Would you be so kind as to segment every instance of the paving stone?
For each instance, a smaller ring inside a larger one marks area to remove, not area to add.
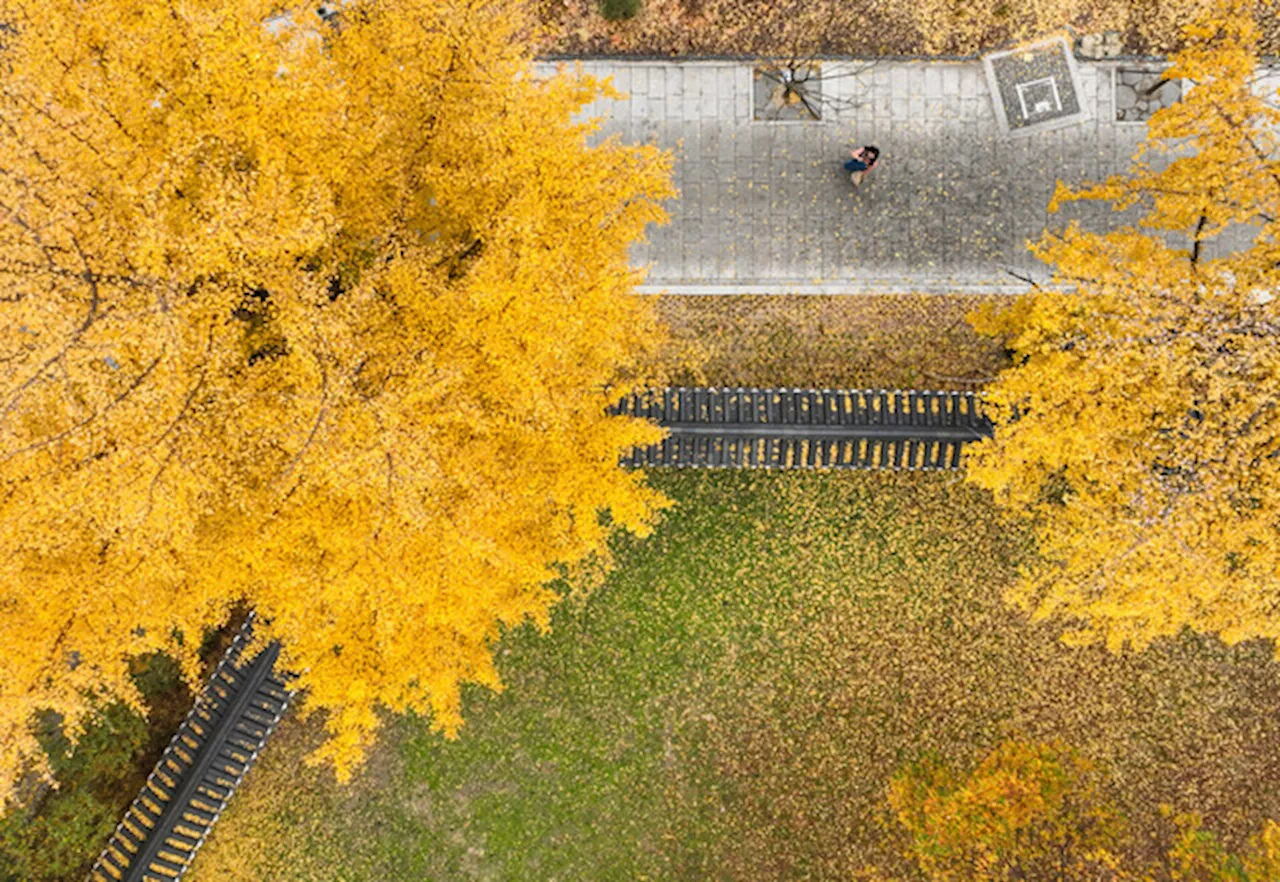
[[[890,87],[891,93],[895,99],[904,98],[909,94],[911,83],[910,69],[900,66],[895,66],[890,72]]]
[[[959,71],[949,69],[944,69],[942,79],[943,94],[949,101],[953,101],[961,94],[961,86],[963,78]]]
[[[631,249],[635,264],[652,263],[646,290],[705,290],[714,285],[771,284],[770,290],[819,290],[815,278],[830,290],[1016,290],[1024,287],[1005,272],[1007,267],[1045,279],[1045,270],[1023,249],[1024,240],[1037,238],[1047,222],[1061,225],[1072,219],[1103,230],[1128,221],[1105,206],[1071,203],[1051,217],[1044,210],[1058,178],[1075,183],[1123,171],[1146,127],[1116,123],[1114,111],[1062,130],[1035,133],[1014,144],[999,136],[980,64],[884,64],[849,82],[865,93],[866,104],[834,121],[807,123],[752,122],[747,115],[751,65],[720,63],[616,63],[601,64],[601,73],[618,72],[617,83],[629,77],[630,100],[603,103],[598,113],[607,116],[597,139],[618,133],[624,141],[654,141],[668,149],[684,138],[674,174],[685,198],[667,205],[671,224],[648,229],[650,242]],[[883,150],[881,164],[855,189],[842,168],[849,142],[874,143]],[[1111,71],[1084,63],[1082,101],[1097,109],[1110,100]]]
[[[923,86],[924,96],[929,99],[941,99],[943,96],[942,83],[943,71],[938,65],[929,65],[924,70]]]

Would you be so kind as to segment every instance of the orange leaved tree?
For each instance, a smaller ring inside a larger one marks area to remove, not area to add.
[[[1280,281],[1280,171],[1276,135],[1280,112],[1254,87],[1256,27],[1242,0],[1220,0],[1213,13],[1187,30],[1187,48],[1176,57],[1167,76],[1193,81],[1182,101],[1151,119],[1149,145],[1133,173],[1075,192],[1060,185],[1054,200],[1097,199],[1148,208],[1140,226],[1100,235],[1074,227],[1043,239],[1034,250],[1053,265],[1066,290],[1035,290],[1003,314],[976,316],[978,329],[1006,336],[1016,362],[988,392],[997,426],[994,438],[970,448],[969,476],[1008,508],[1036,519],[1041,559],[1024,572],[1011,597],[1039,618],[1065,619],[1068,640],[1138,648],[1187,627],[1232,641],[1280,637],[1280,303],[1272,295]],[[1244,228],[1255,234],[1246,248],[1213,248],[1215,237]]]
[[[22,771],[43,762],[29,723],[39,711],[56,711],[73,734],[105,699],[139,703],[127,672],[132,658],[158,649],[176,656],[193,675],[201,634],[244,604],[258,612],[313,709],[324,709],[331,737],[317,754],[347,775],[377,732],[377,708],[427,713],[447,732],[459,726],[459,683],[498,684],[489,649],[501,626],[547,621],[554,578],[598,565],[614,530],[645,532],[666,500],[617,464],[619,453],[658,434],[648,423],[605,415],[609,400],[642,382],[663,329],[634,291],[626,251],[671,195],[669,158],[652,147],[590,146],[571,113],[608,86],[585,77],[533,77],[525,46],[531,29],[514,6],[494,0],[357,0],[330,26],[306,6],[283,15],[276,0],[0,0],[0,647],[0,804]]]
[[[1239,854],[1228,851],[1214,832],[1203,829],[1197,813],[1174,813],[1171,806],[1161,804],[1158,830],[1133,830],[1104,793],[1099,769],[1069,746],[1056,742],[1009,740],[994,748],[969,774],[960,774],[934,757],[904,767],[890,780],[888,802],[906,838],[905,857],[928,882],[1211,882],[1273,882],[1280,877],[1280,825],[1267,819]],[[1133,846],[1153,833],[1160,852],[1144,867]],[[869,882],[890,879],[873,866],[865,874]]]
[[[1102,880],[1115,878],[1117,863],[1115,852],[1123,842],[1122,819],[1099,790],[1095,767],[1072,749],[1061,744],[1007,741],[990,753],[968,776],[961,776],[935,759],[908,766],[895,775],[889,787],[889,804],[909,838],[908,855],[927,878],[936,882],[1013,882],[1017,880]]]

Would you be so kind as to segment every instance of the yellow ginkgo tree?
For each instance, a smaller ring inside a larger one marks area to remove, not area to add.
[[[1187,31],[1186,45],[1165,75],[1191,82],[1182,100],[1150,120],[1148,143],[1133,172],[1075,192],[1060,184],[1052,206],[1073,199],[1107,199],[1118,208],[1145,207],[1141,225],[1098,235],[1070,224],[1062,235],[1047,235],[1034,250],[1054,266],[1059,289],[1034,290],[1004,313],[976,315],[978,329],[1005,336],[1016,361],[988,391],[996,435],[971,449],[968,475],[1005,506],[1035,518],[1041,559],[1026,570],[1011,594],[1039,619],[1054,617],[1067,624],[1067,639],[1139,648],[1187,627],[1234,641],[1280,637],[1280,303],[1272,294],[1280,284],[1280,171],[1276,135],[1280,112],[1255,81],[1257,28],[1244,2],[1222,0]],[[1214,247],[1244,229],[1243,247]]]
[[[645,532],[667,500],[617,464],[620,452],[659,435],[642,421],[605,414],[608,403],[644,382],[664,334],[649,303],[635,295],[626,250],[672,195],[669,158],[655,148],[587,143],[590,128],[570,115],[609,85],[576,75],[536,78],[527,57],[531,27],[516,5],[492,0],[353,0],[328,24],[306,4],[292,12],[269,0],[0,0],[0,786],[3,805],[20,775],[43,765],[31,720],[52,710],[73,734],[104,700],[140,701],[129,677],[130,659],[157,650],[175,655],[193,676],[201,635],[243,606],[258,612],[260,637],[279,639],[308,708],[324,710],[330,738],[316,756],[348,774],[378,731],[378,708],[426,713],[446,732],[458,727],[460,683],[499,685],[489,651],[502,626],[547,621],[554,578],[598,569],[616,529]]]

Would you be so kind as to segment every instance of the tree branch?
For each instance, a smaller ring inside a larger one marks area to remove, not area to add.
[[[1193,245],[1191,257],[1191,266],[1196,267],[1201,255],[1201,244],[1202,246],[1201,234],[1208,220],[1206,212],[1202,210],[1193,237]]]
[[[101,409],[71,426],[52,436],[30,444],[7,455],[0,462],[7,462],[24,453],[43,448],[53,444],[92,422],[117,406],[133,393],[151,373],[163,358],[165,353],[163,349],[161,353],[131,382],[129,386]]]
[[[13,392],[0,415],[7,416],[16,405],[21,395],[43,375],[44,371],[64,357],[69,350],[76,344],[98,316],[98,308],[100,304],[100,295],[96,275],[92,272],[87,259],[76,238],[72,235],[72,242],[84,265],[85,271],[81,278],[90,285],[90,303],[85,317],[80,326],[72,333],[70,338],[59,352],[49,358],[24,382]]]

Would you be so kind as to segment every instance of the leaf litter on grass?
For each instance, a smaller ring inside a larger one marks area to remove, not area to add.
[[[1113,656],[1098,648],[1083,650],[1062,646],[1052,625],[1033,626],[1001,603],[1000,592],[1029,548],[1026,534],[1002,520],[980,493],[945,476],[857,472],[853,474],[794,474],[778,491],[801,516],[792,549],[772,565],[785,569],[797,591],[793,620],[772,670],[754,672],[761,682],[788,684],[783,695],[765,704],[744,700],[716,731],[720,774],[747,782],[729,816],[739,821],[721,858],[736,866],[735,877],[787,878],[800,874],[835,879],[868,862],[904,871],[882,824],[884,787],[893,770],[930,749],[953,761],[970,762],[1009,735],[1064,739],[1107,766],[1115,796],[1139,830],[1155,826],[1160,801],[1203,812],[1229,841],[1237,841],[1280,810],[1277,788],[1249,787],[1248,780],[1280,782],[1280,734],[1270,722],[1280,714],[1280,686],[1267,646],[1226,647],[1216,640],[1187,636],[1138,655]]]
[[[375,753],[370,777],[345,792],[317,772],[296,770],[307,744],[292,735],[271,746],[201,857],[195,882],[269,878],[278,880],[422,878],[607,882],[612,879],[845,880],[866,863],[902,870],[884,796],[891,773],[927,749],[962,764],[981,756],[1007,735],[1062,739],[1105,765],[1112,794],[1141,833],[1154,827],[1159,802],[1200,811],[1229,844],[1255,831],[1261,817],[1280,815],[1280,690],[1267,648],[1187,636],[1128,657],[1064,647],[1051,625],[1032,626],[1001,603],[1000,592],[1030,550],[1027,532],[1003,520],[984,495],[948,474],[669,472],[654,474],[654,483],[678,501],[649,539],[619,542],[618,567],[593,596],[559,606],[546,638],[529,628],[509,633],[499,655],[506,692],[469,691],[466,725],[458,742],[444,742],[420,721],[401,721]],[[250,869],[232,872],[229,852]]]
[[[1012,303],[1012,298],[972,295],[903,294],[855,296],[825,295],[753,295],[671,296],[659,298],[659,314],[672,330],[672,371],[676,382],[688,385],[880,388],[972,389],[1006,364],[1002,343],[979,335],[965,321],[966,314],[985,302]]]

